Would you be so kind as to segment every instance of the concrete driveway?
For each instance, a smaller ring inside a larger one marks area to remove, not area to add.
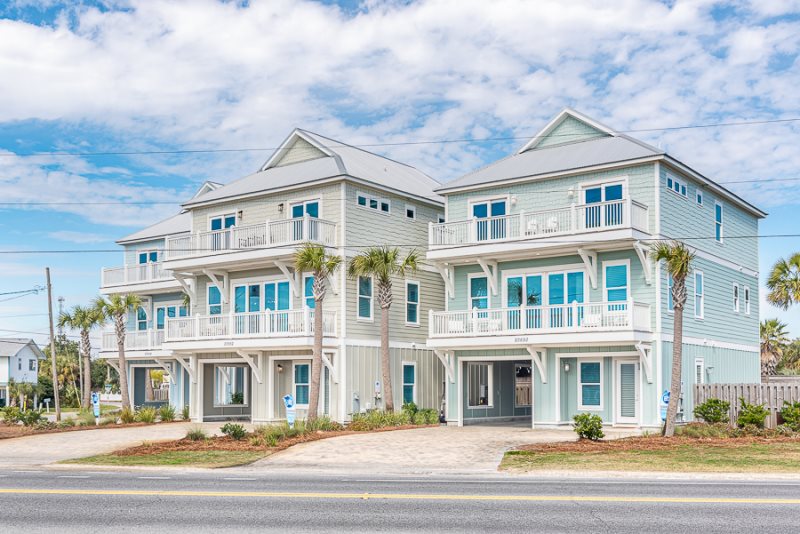
[[[386,474],[470,474],[495,472],[506,450],[521,444],[576,440],[573,430],[533,430],[527,427],[507,426],[484,426],[448,427],[443,426],[406,430],[347,435],[298,445],[236,470],[269,472],[282,471],[346,474],[360,473],[365,475]],[[635,433],[613,430],[608,430],[608,439]]]

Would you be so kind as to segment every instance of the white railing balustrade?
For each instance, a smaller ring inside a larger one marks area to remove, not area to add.
[[[560,235],[592,232],[601,230],[632,227],[639,230],[648,231],[648,207],[627,199],[583,205],[575,205],[565,208],[532,212],[521,211],[515,214],[501,216],[441,223],[431,223],[429,229],[429,246],[449,246],[556,236]]]
[[[127,284],[171,280],[172,276],[170,271],[164,270],[161,262],[152,262],[144,264],[127,265],[122,267],[106,268],[102,268],[102,283],[103,287]]]
[[[650,330],[650,305],[628,301],[595,303],[571,303],[573,304],[455,311],[430,312],[430,337],[461,337],[571,332],[584,332],[608,330]]]
[[[163,342],[165,337],[165,331],[162,329],[148,329],[139,331],[133,330],[126,330],[125,345],[125,350],[152,350],[161,348]],[[114,329],[107,329],[102,331],[101,342],[101,349],[104,351],[114,351],[118,350],[117,337]]]
[[[199,256],[258,248],[266,248],[300,243],[310,241],[329,246],[336,246],[336,223],[321,219],[306,216],[302,218],[271,221],[250,225],[197,233],[187,236],[168,238],[165,253],[167,259]]]
[[[314,334],[314,310],[305,308],[300,310],[270,311],[208,315],[196,315],[189,317],[168,318],[166,328],[166,341],[179,341],[247,337],[277,337],[310,336]],[[327,336],[336,336],[336,311],[323,311],[323,333]]]

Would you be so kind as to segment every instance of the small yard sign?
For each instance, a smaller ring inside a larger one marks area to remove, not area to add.
[[[296,414],[294,397],[290,394],[288,394],[283,396],[283,400],[286,410],[286,418],[290,428],[294,428]]]
[[[100,408],[100,403],[99,394],[96,392],[91,392],[91,399],[95,420],[96,418],[96,426],[99,426]]]
[[[660,413],[662,421],[666,421],[666,417],[670,396],[670,392],[666,389],[662,394],[661,398],[660,409]]]

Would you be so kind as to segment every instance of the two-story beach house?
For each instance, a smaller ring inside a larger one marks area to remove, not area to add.
[[[21,338],[1,338],[0,343],[0,407],[6,406],[9,402],[9,382],[37,384],[38,378],[39,360],[45,359],[45,356],[33,339]]]
[[[685,242],[697,253],[687,285],[688,297],[685,309],[682,412],[685,419],[691,418],[691,386],[704,382],[759,382],[758,275],[758,221],[765,213],[663,151],[603,125],[575,111],[566,108],[514,154],[442,186],[436,191],[446,198],[446,222],[430,224],[428,260],[438,269],[447,287],[444,309],[430,311],[428,343],[446,367],[448,423],[462,425],[477,421],[524,419],[536,426],[564,426],[578,412],[597,412],[607,425],[660,426],[660,397],[669,388],[673,315],[669,279],[664,267],[651,261],[649,247],[656,240],[675,239]]]
[[[407,251],[416,248],[424,258],[429,224],[444,221],[443,199],[433,191],[441,185],[415,168],[307,131],[295,130],[256,173],[224,185],[208,183],[184,205],[182,213],[121,240],[125,250],[125,267],[103,270],[102,293],[138,293],[146,303],[131,315],[126,343],[133,404],[144,404],[144,369],[163,368],[169,372],[171,403],[179,409],[188,406],[192,421],[243,419],[261,423],[285,418],[283,395],[293,394],[301,418],[308,403],[315,303],[311,293],[313,277],[294,268],[294,253],[303,242],[319,243],[343,259],[342,267],[332,279],[323,307],[323,369],[320,412],[344,422],[354,413],[384,404],[380,370],[380,312],[373,278],[348,279],[345,263],[367,247],[387,244]],[[445,395],[444,369],[436,355],[426,345],[429,311],[444,302],[444,284],[437,270],[424,264],[415,274],[393,281],[394,299],[390,319],[390,345],[395,406],[411,400],[422,407],[439,409]],[[117,344],[112,330],[104,333],[102,355],[114,363]]]

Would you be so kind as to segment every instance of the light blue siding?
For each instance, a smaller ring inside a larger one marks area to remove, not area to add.
[[[571,116],[568,116],[560,123],[547,135],[542,138],[537,145],[536,149],[545,148],[549,146],[578,142],[609,135]]]

